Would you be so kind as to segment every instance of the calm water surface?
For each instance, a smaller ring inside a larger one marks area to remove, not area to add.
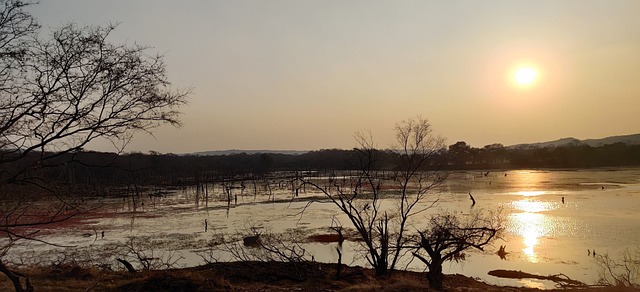
[[[495,284],[551,288],[554,284],[536,280],[507,280],[487,275],[488,271],[496,269],[518,270],[545,275],[562,273],[576,280],[591,284],[597,280],[599,272],[593,256],[587,250],[616,256],[626,249],[633,249],[640,244],[640,168],[612,168],[579,170],[520,170],[481,172],[452,172],[439,191],[438,205],[415,218],[414,226],[427,219],[430,213],[447,210],[468,214],[472,209],[468,193],[472,193],[478,203],[472,208],[488,210],[503,209],[507,227],[505,236],[484,252],[476,251],[468,253],[467,260],[461,263],[446,263],[445,273],[459,273]],[[308,206],[308,200],[290,202],[291,192],[282,190],[269,197],[265,190],[257,190],[256,196],[250,184],[243,192],[237,191],[238,201],[228,209],[220,186],[210,185],[207,190],[209,202],[205,201],[204,189],[186,188],[162,197],[144,197],[133,213],[133,202],[126,198],[104,202],[103,216],[94,216],[80,225],[51,230],[39,239],[76,247],[62,249],[25,241],[12,250],[14,256],[27,263],[30,256],[42,259],[44,254],[51,256],[62,251],[118,253],[129,238],[134,237],[142,245],[153,248],[156,256],[168,254],[161,252],[172,251],[178,265],[187,266],[202,264],[204,260],[195,253],[204,250],[208,241],[222,234],[246,233],[251,226],[258,226],[273,233],[326,234],[335,218],[348,228],[348,220],[339,214],[331,204],[316,202]],[[319,261],[336,262],[335,244],[310,243],[304,246]],[[343,247],[343,263],[367,266],[355,243],[347,241]],[[495,253],[500,245],[506,245],[507,259],[500,259]],[[425,267],[417,262],[409,263],[409,269],[421,271]],[[320,196],[308,190],[299,197]],[[229,255],[219,254],[218,259],[226,260]],[[204,219],[207,219],[208,232],[204,232]]]

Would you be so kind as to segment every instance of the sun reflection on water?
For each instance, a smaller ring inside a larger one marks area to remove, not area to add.
[[[545,285],[543,283],[528,279],[521,279],[517,282],[523,283],[522,284],[524,287],[541,289],[545,289]]]
[[[544,191],[518,191],[517,194],[520,195],[527,197],[532,196],[539,196],[547,193]]]
[[[528,213],[535,213],[553,210],[554,206],[548,202],[543,202],[528,200],[521,200],[512,202],[513,209]]]
[[[521,250],[529,262],[535,263],[539,263],[539,258],[536,252],[536,247],[539,242],[539,238],[546,235],[547,231],[544,219],[545,215],[525,212],[511,215],[512,222],[514,227],[514,233],[523,238],[524,248]]]
[[[542,202],[529,199],[524,199],[510,203],[514,209],[522,212],[520,213],[511,214],[510,219],[514,234],[522,238],[523,247],[522,252],[528,261],[532,263],[536,263],[540,262],[539,254],[536,250],[539,244],[539,239],[544,236],[548,236],[553,228],[552,223],[546,215],[540,213],[552,210],[557,207],[549,202]]]
[[[546,184],[550,181],[548,172],[528,170],[526,171],[520,171],[514,174],[514,183],[517,185],[515,194],[519,196],[520,200],[511,201],[511,206],[515,212],[510,215],[509,218],[512,233],[522,239],[522,253],[527,261],[534,263],[540,262],[540,239],[551,235],[555,224],[544,212],[555,210],[558,205],[544,200],[544,195],[550,194]]]

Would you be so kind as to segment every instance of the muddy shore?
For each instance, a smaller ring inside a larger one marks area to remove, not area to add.
[[[424,273],[404,271],[396,271],[391,276],[380,279],[374,277],[372,270],[360,267],[341,266],[340,276],[337,276],[337,264],[330,264],[310,262],[294,263],[270,262],[224,262],[189,268],[154,271],[142,271],[133,273],[121,271],[106,271],[69,266],[55,267],[38,270],[20,270],[30,276],[30,281],[37,291],[421,291],[430,290]],[[544,291],[532,288],[509,287],[490,285],[469,277],[457,274],[455,275],[446,275],[444,285],[446,291]],[[632,289],[622,289],[618,287],[589,287],[587,288],[544,290],[545,291],[640,291]],[[0,282],[0,291],[12,291],[13,287],[3,276]]]

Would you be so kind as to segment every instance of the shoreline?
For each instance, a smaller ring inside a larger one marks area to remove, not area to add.
[[[70,265],[52,266],[42,269],[18,269],[19,272],[27,275],[35,289],[39,291],[293,291],[421,291],[430,290],[425,274],[420,272],[402,271],[394,271],[387,277],[375,278],[373,269],[341,265],[339,277],[337,264],[310,262],[220,262],[189,268],[132,272],[103,270],[96,268],[85,268]],[[590,287],[543,290],[535,288],[500,286],[488,284],[467,276],[457,274],[444,276],[444,291],[596,291],[606,292],[613,291],[640,291],[638,289],[615,287]],[[12,290],[12,286],[6,277],[0,277],[0,288]]]

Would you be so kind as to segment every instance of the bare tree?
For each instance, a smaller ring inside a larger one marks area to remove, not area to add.
[[[474,249],[483,250],[485,246],[490,244],[499,237],[504,228],[500,215],[492,214],[485,214],[481,211],[474,211],[467,216],[461,217],[454,213],[447,212],[435,214],[431,218],[427,227],[423,231],[419,231],[418,236],[415,240],[415,251],[412,253],[428,267],[427,277],[431,287],[437,289],[442,289],[443,277],[442,266],[444,262],[458,258],[465,251],[469,249]]]
[[[437,196],[427,197],[429,191],[441,183],[447,175],[440,173],[436,163],[431,159],[444,144],[442,139],[433,135],[431,126],[426,119],[420,117],[400,122],[396,126],[396,136],[398,144],[396,150],[399,158],[392,172],[386,174],[378,169],[380,150],[376,149],[370,134],[357,133],[355,137],[359,145],[357,149],[359,172],[347,183],[333,179],[333,186],[322,186],[308,179],[301,179],[303,184],[309,184],[321,191],[350,221],[357,232],[366,250],[366,259],[375,270],[377,276],[383,276],[394,270],[405,250],[405,246],[409,241],[406,235],[410,218],[431,207],[437,202]],[[394,206],[389,206],[388,202],[395,202]]]
[[[254,225],[242,232],[238,232],[229,236],[224,236],[220,235],[209,243],[207,248],[197,254],[208,263],[217,261],[216,255],[227,254],[234,260],[248,262],[255,261],[270,262],[275,261],[295,263],[306,262],[312,257],[304,247],[302,236],[294,230],[281,234],[275,234],[268,230],[259,230],[263,228]],[[253,234],[247,238],[247,233]]]
[[[396,138],[400,154],[400,158],[396,165],[398,171],[399,197],[399,221],[398,234],[396,238],[396,252],[393,259],[392,268],[398,262],[400,250],[404,247],[408,240],[405,234],[410,217],[422,212],[438,203],[438,195],[427,199],[427,194],[446,179],[446,174],[440,171],[438,163],[434,158],[438,152],[444,147],[444,139],[433,134],[431,124],[423,116],[412,119],[406,120],[396,125]],[[423,207],[416,209],[420,202],[426,203]]]
[[[14,238],[32,238],[32,234],[21,234],[17,230],[22,227],[35,227],[65,220],[74,214],[74,207],[60,197],[60,193],[52,182],[44,180],[40,174],[41,170],[68,162],[62,159],[81,150],[90,142],[99,138],[110,140],[117,150],[123,150],[135,132],[148,132],[163,124],[180,125],[178,108],[185,104],[190,90],[172,90],[166,76],[162,55],[148,56],[146,47],[137,45],[113,44],[107,40],[115,26],[97,27],[81,27],[71,24],[53,31],[49,39],[38,38],[39,27],[31,15],[24,10],[32,3],[13,0],[0,0],[0,194],[2,202],[0,213],[0,231]],[[55,208],[37,216],[28,216],[32,209],[31,199],[11,197],[17,190],[26,188],[36,197],[43,194],[55,197],[62,204],[56,204]],[[11,278],[17,291],[24,290],[13,274],[0,263],[0,271]],[[12,204],[10,199],[21,199]]]
[[[596,261],[600,269],[598,284],[609,286],[623,287],[636,288],[640,288],[640,248],[637,247],[633,250],[625,250],[621,255],[620,259],[616,260],[607,254],[594,256],[596,257]]]
[[[74,25],[68,25],[54,32],[50,41],[35,40],[33,46],[28,47],[24,63],[20,69],[29,73],[20,81],[21,85],[11,87],[12,92],[4,92],[0,112],[0,149],[5,150],[0,160],[3,164],[20,161],[26,163],[16,170],[3,173],[4,179],[16,179],[26,170],[67,153],[81,150],[86,144],[98,138],[107,138],[120,148],[124,147],[136,131],[148,131],[164,123],[179,125],[177,107],[183,105],[188,91],[178,92],[169,90],[162,56],[145,56],[145,47],[120,45],[114,45],[105,40],[116,26],[80,28]]]
[[[148,271],[149,270],[154,270],[163,268],[168,269],[176,268],[179,261],[185,259],[180,252],[170,250],[156,251],[153,246],[153,242],[148,242],[143,238],[130,237],[127,243],[123,246],[125,250],[124,259],[120,258],[116,258],[116,260],[123,264],[129,272],[135,272],[136,270],[132,264],[128,261],[126,259],[127,258],[137,261],[140,269]]]

